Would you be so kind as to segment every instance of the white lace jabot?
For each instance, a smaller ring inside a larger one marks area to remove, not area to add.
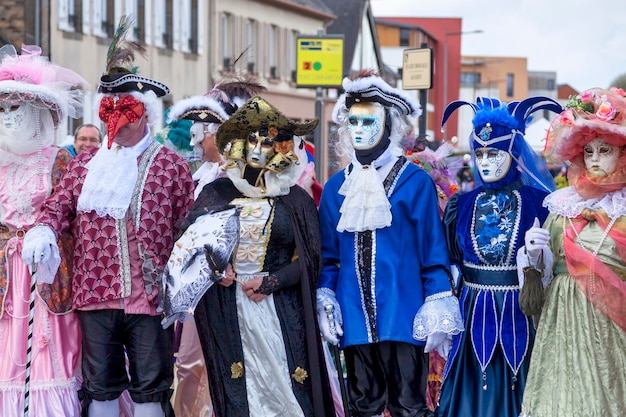
[[[88,171],[77,204],[77,210],[85,212],[94,211],[101,217],[108,215],[116,219],[122,219],[128,210],[131,201],[132,195],[138,176],[138,164],[137,159],[152,142],[149,130],[143,139],[132,147],[121,147],[115,144],[109,149],[105,146],[99,149],[92,159],[86,165]]]

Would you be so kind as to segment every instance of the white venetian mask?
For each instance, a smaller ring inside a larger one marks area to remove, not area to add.
[[[479,148],[475,150],[475,160],[477,169],[483,182],[488,183],[493,183],[505,177],[511,166],[512,157],[509,153],[495,148]]]
[[[605,177],[614,172],[618,160],[620,156],[620,151],[619,147],[612,145],[606,143],[604,139],[598,137],[587,144],[584,148],[584,161],[588,173],[595,176]]]
[[[359,150],[365,150],[374,148],[380,141],[384,132],[385,113],[383,107],[376,103],[366,102],[353,104],[350,108],[348,118],[348,126],[354,149]]]
[[[35,137],[34,109],[31,105],[23,103],[2,103],[0,106],[0,146],[6,150],[18,154],[26,154],[34,152],[39,148]]]

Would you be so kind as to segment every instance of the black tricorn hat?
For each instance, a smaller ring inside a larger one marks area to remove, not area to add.
[[[169,94],[169,88],[164,84],[154,80],[131,73],[117,73],[115,74],[106,74],[101,77],[98,87],[98,92],[107,94],[126,93],[134,92],[145,93],[148,91],[153,91],[158,98]]]
[[[303,136],[312,132],[318,125],[320,119],[315,119],[301,123],[290,119],[268,102],[259,96],[255,96],[250,99],[231,116],[229,120],[225,121],[217,130],[215,139],[218,150],[222,153],[228,144],[235,139],[242,139],[247,138],[249,134],[258,130],[262,127],[266,127],[270,133],[275,129],[275,137],[282,137]]]
[[[122,16],[107,52],[107,59],[105,73],[101,76],[97,92],[107,94],[130,93],[134,92],[145,93],[152,90],[158,98],[169,94],[169,88],[164,84],[154,80],[138,75],[138,67],[134,65],[135,55],[137,53],[145,57],[146,53],[145,45],[127,38],[134,25],[132,16]]]

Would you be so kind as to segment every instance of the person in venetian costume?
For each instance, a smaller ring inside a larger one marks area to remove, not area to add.
[[[193,96],[180,100],[173,105],[168,113],[167,124],[172,126],[179,122],[188,122],[192,125],[187,127],[188,146],[202,162],[193,176],[195,184],[194,198],[198,197],[204,186],[219,178],[227,175],[221,168],[225,161],[215,143],[215,135],[220,125],[243,104],[254,95],[265,90],[263,86],[250,80],[237,78],[223,80],[203,96]],[[175,364],[177,381],[174,397],[174,410],[178,416],[213,416],[213,409],[209,392],[207,371],[193,315],[187,314],[183,321],[177,323],[177,333],[179,342]]]
[[[166,325],[189,309],[195,308],[195,318],[208,372],[211,396],[216,417],[271,416],[333,416],[334,412],[314,308],[314,294],[320,259],[318,218],[314,200],[296,183],[304,168],[306,156],[301,136],[309,133],[317,126],[318,120],[302,123],[290,120],[263,98],[254,96],[217,129],[216,144],[220,152],[226,151],[226,178],[219,178],[204,187],[193,205],[187,222],[188,228],[179,241],[183,247],[204,238],[219,237],[220,245],[203,244],[200,250],[200,266],[185,287],[184,271],[195,267],[193,262],[186,263],[185,253],[196,252],[193,246],[181,253],[185,267],[179,268],[177,258],[172,259],[165,295]],[[221,224],[214,222],[223,212],[228,219]]]
[[[29,410],[33,416],[80,416],[78,393],[80,382],[80,331],[77,318],[72,311],[71,296],[72,238],[67,234],[58,235],[58,250],[38,253],[40,257],[52,258],[59,267],[57,274],[31,276],[30,263],[25,263],[20,256],[24,243],[24,232],[35,224],[38,210],[57,184],[71,157],[67,152],[53,145],[56,128],[67,116],[80,117],[83,92],[75,88],[88,86],[86,81],[74,72],[50,63],[47,58],[41,56],[41,47],[23,44],[20,56],[12,45],[0,47],[0,178],[0,300],[0,337],[4,345],[0,358],[0,415],[10,417],[23,415],[24,406],[27,353],[27,338],[31,279],[37,279],[37,294],[35,298],[30,371]]]
[[[343,81],[344,94],[338,100],[333,112],[333,119],[338,125],[339,146],[351,159],[351,163],[325,184],[319,208],[322,240],[323,266],[317,290],[317,305],[320,328],[325,339],[343,349],[346,363],[350,416],[381,416],[386,408],[393,417],[433,415],[426,405],[428,351],[438,348],[445,357],[450,335],[462,330],[458,300],[452,295],[447,252],[439,215],[435,184],[428,174],[404,157],[401,141],[411,129],[405,117],[418,115],[418,105],[409,97],[390,86],[375,72],[363,71],[353,79],[347,78]]]
[[[558,163],[569,161],[568,180],[571,185],[547,196],[543,204],[550,212],[542,227],[531,228],[525,235],[525,248],[518,252],[520,270],[527,264],[542,270],[545,289],[545,302],[541,313],[522,406],[522,417],[606,416],[615,417],[626,415],[626,331],[626,92],[616,88],[608,90],[593,88],[573,97],[562,112],[552,123],[547,135],[546,156]]]
[[[36,255],[45,249],[56,247],[54,235],[69,231],[74,238],[73,305],[82,329],[82,379],[81,398],[84,415],[91,417],[114,417],[120,414],[120,396],[127,389],[132,399],[135,417],[173,416],[170,400],[173,371],[173,331],[162,329],[159,305],[161,275],[179,231],[175,224],[187,216],[193,194],[193,182],[187,163],[177,154],[152,139],[149,126],[157,122],[160,109],[158,98],[170,93],[163,83],[137,74],[134,60],[135,48],[125,38],[133,25],[131,19],[123,16],[109,51],[106,69],[99,82],[100,103],[99,114],[106,126],[107,136],[106,146],[85,150],[72,160],[52,195],[44,202],[35,227],[25,235],[22,256],[28,263],[39,262],[38,275],[50,264]]]
[[[557,112],[562,108],[556,101],[545,97],[532,97],[519,102],[503,103],[496,99],[480,97],[475,104],[462,101],[451,102],[445,110],[442,125],[455,110],[464,105],[469,105],[475,113],[470,141],[476,169],[483,184],[467,193],[453,195],[448,202],[443,218],[449,253],[455,274],[465,327],[465,331],[454,337],[452,348],[444,370],[442,386],[436,416],[441,417],[474,416],[489,417],[515,417],[519,414],[535,331],[531,316],[524,315],[519,304],[520,289],[516,265],[516,252],[523,244],[524,232],[532,227],[535,218],[545,219],[548,213],[541,205],[543,199],[555,186],[545,163],[535,154],[524,138],[526,124],[533,112],[545,109]]]

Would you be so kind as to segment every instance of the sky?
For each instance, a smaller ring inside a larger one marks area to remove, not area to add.
[[[441,0],[370,0],[375,18],[390,17],[451,17],[462,18],[462,31],[482,30],[484,32],[463,35],[461,41],[462,55],[526,57],[529,71],[556,71],[558,84],[568,84],[579,91],[595,87],[608,88],[617,77],[626,73],[626,3],[622,0]]]

